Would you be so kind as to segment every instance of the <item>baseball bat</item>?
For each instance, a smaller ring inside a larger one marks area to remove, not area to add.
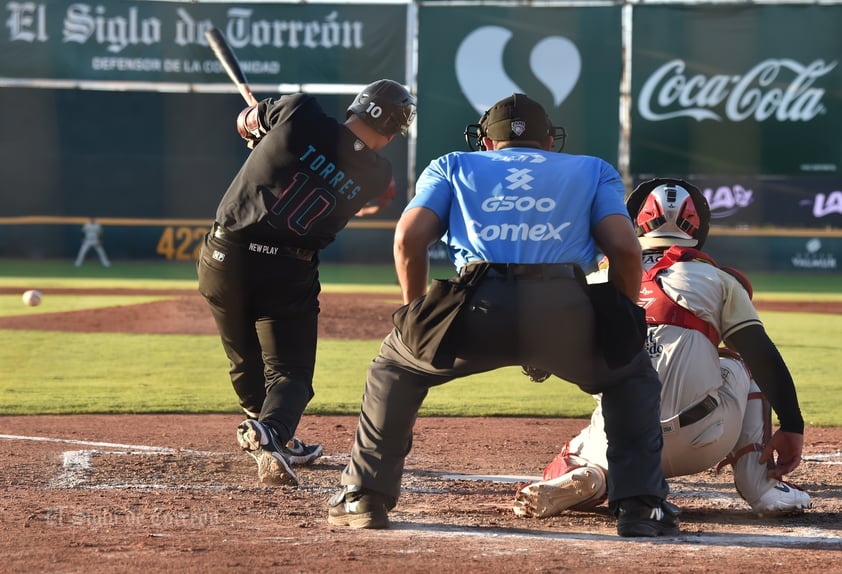
[[[214,27],[206,31],[204,35],[206,40],[229,77],[236,86],[239,92],[249,106],[257,105],[258,102],[252,93],[238,60],[227,41],[219,29]]]

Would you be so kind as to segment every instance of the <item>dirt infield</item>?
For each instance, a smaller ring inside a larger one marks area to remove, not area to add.
[[[572,512],[549,519],[521,519],[510,512],[516,486],[536,476],[567,439],[584,425],[582,420],[510,418],[419,418],[404,480],[404,491],[389,531],[352,531],[327,525],[325,501],[335,490],[354,436],[355,417],[304,416],[298,435],[324,444],[326,455],[314,465],[300,469],[301,487],[257,487],[253,460],[237,449],[233,431],[240,419],[237,415],[65,416],[0,417],[0,464],[4,497],[0,519],[0,547],[4,572],[247,572],[557,572],[842,572],[842,429],[808,428],[804,462],[789,478],[812,493],[814,507],[801,516],[755,518],[734,491],[730,469],[671,480],[672,500],[683,508],[682,535],[665,539],[626,540],[616,537],[615,522],[603,507],[592,513]],[[31,314],[0,319],[0,329],[52,329],[125,332],[215,334],[215,329],[199,296],[179,291],[168,301],[80,312]],[[381,338],[398,301],[385,295],[322,294],[321,336],[327,337]]]

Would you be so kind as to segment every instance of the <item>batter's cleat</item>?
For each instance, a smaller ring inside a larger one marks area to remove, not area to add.
[[[298,486],[298,480],[284,449],[278,442],[275,431],[270,427],[252,419],[247,419],[238,426],[237,437],[240,447],[247,452],[256,460],[258,467],[258,479],[261,484],[273,486]]]
[[[355,486],[347,486],[328,501],[329,510],[328,515],[328,521],[331,525],[349,527],[355,529],[387,529],[390,525],[387,512],[395,505],[390,505],[385,495]]]
[[[777,516],[801,513],[811,507],[811,499],[807,493],[793,484],[784,481],[770,480],[773,485],[770,489],[756,500],[748,501],[754,513],[761,517]]]
[[[619,502],[618,524],[617,528],[619,536],[626,537],[645,537],[672,536],[680,533],[678,528],[680,509],[676,506],[666,501],[662,501],[658,507],[652,507],[635,498],[628,498]]]
[[[516,500],[512,510],[517,516],[542,518],[556,515],[567,509],[584,509],[593,507],[601,502],[606,493],[606,484],[605,475],[601,468],[584,466],[575,468],[560,476],[552,479],[533,483],[522,488],[515,495]]]
[[[306,465],[310,464],[322,455],[323,451],[322,446],[318,444],[307,445],[302,441],[295,437],[289,441],[284,449],[286,456],[290,463],[297,465]]]

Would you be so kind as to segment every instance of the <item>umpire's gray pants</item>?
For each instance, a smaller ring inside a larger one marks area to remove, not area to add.
[[[398,499],[405,458],[412,447],[412,433],[419,409],[430,388],[458,378],[507,366],[529,365],[549,371],[558,377],[576,384],[589,394],[601,393],[608,447],[609,481],[608,486],[609,502],[637,496],[666,497],[668,488],[661,469],[660,382],[645,349],[624,368],[610,371],[594,346],[594,317],[589,299],[579,283],[571,279],[509,279],[485,278],[474,294],[462,327],[463,334],[454,367],[439,370],[415,358],[394,329],[383,341],[379,354],[369,367],[351,459],[341,475],[342,485],[356,485]]]

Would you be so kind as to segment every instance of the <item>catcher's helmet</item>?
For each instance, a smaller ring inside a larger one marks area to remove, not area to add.
[[[498,102],[484,113],[477,124],[468,124],[464,133],[470,151],[486,149],[482,138],[487,137],[496,141],[528,140],[543,143],[547,136],[552,136],[554,142],[561,141],[558,151],[563,149],[566,138],[566,133],[563,127],[553,126],[552,122],[541,104],[524,94],[516,93]]]
[[[708,235],[711,217],[708,203],[704,195],[693,185],[683,180],[666,178],[657,178],[640,183],[626,201],[629,214],[633,221],[641,244],[644,248],[677,245],[694,247],[701,249]]]
[[[360,91],[347,110],[346,117],[355,114],[381,135],[390,136],[400,132],[405,136],[416,115],[416,100],[405,87],[394,81],[386,79],[381,79],[370,84]]]

